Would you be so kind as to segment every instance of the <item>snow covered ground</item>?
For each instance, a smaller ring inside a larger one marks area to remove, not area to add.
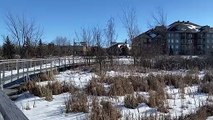
[[[49,120],[54,119],[59,120],[66,120],[75,119],[77,120],[82,119],[86,119],[89,115],[85,113],[68,113],[70,114],[65,113],[65,100],[69,97],[69,93],[65,93],[58,95],[53,95],[53,101],[49,102],[43,98],[37,97],[27,92],[22,94],[19,99],[15,101],[16,104],[24,113],[30,120]],[[171,97],[166,100],[168,104],[169,109],[169,113],[163,115],[170,114],[172,118],[174,118],[182,115],[186,115],[194,112],[207,101],[208,95],[202,93],[198,93],[198,86],[186,87],[184,90],[184,95],[181,94],[179,89],[174,88],[168,85],[165,89],[166,93]],[[154,108],[149,107],[146,103],[142,103],[135,109],[131,109],[124,107],[124,96],[119,96],[115,98],[111,98],[106,96],[104,97],[100,97],[100,99],[106,99],[111,101],[114,105],[120,109],[123,117],[122,120],[126,116],[130,116],[136,119],[140,116],[151,115],[156,114],[161,115],[163,114],[159,112]],[[79,88],[84,88],[90,80],[94,77],[99,77],[95,73],[91,73],[87,71],[75,70],[70,70],[68,71],[62,72],[58,75],[55,76],[56,80],[63,82],[70,82],[74,85]],[[129,76],[130,73],[124,72],[109,71],[105,74],[108,76]],[[151,72],[155,75],[158,74],[180,74],[184,75],[184,72],[178,71],[162,71],[158,72]],[[130,75],[138,76],[146,76],[151,73],[132,73]],[[144,97],[148,98],[149,94],[146,92],[140,92]],[[201,80],[205,73],[202,71],[198,73]],[[44,86],[47,82],[38,83]],[[209,117],[208,120],[212,119],[212,117]],[[26,110],[27,107],[30,110]]]

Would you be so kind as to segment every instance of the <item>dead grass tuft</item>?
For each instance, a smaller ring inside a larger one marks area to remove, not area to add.
[[[131,81],[134,91],[143,91],[147,92],[149,88],[147,80],[141,77],[137,76],[130,76],[127,78]]]
[[[147,103],[147,102],[143,97],[142,95],[136,95],[136,96],[133,94],[125,96],[124,101],[124,106],[128,108],[134,109],[137,108],[140,103]]]
[[[150,95],[149,99],[148,104],[150,107],[157,108],[157,110],[161,112],[166,113],[168,112],[168,109],[165,104],[165,99],[166,101],[165,97],[165,93],[162,91],[149,91],[149,95]]]
[[[119,79],[114,80],[112,84],[111,85],[109,92],[109,96],[123,96],[127,94],[132,94],[134,91],[133,87],[131,83],[131,81],[126,78],[122,77],[117,78]]]
[[[85,93],[81,92],[76,92],[76,93],[69,97],[67,101],[65,101],[65,105],[66,113],[75,112],[81,112],[88,113],[89,109],[87,95]]]
[[[100,105],[98,101],[96,100],[98,99],[94,99],[92,103],[92,108],[90,118],[92,120],[119,120],[117,119],[121,118],[121,114],[119,110],[115,107],[113,106],[111,102],[101,101]]]
[[[86,87],[86,92],[91,95],[99,96],[103,96],[106,95],[106,92],[103,84],[98,82],[98,80],[97,80],[94,78],[93,78]]]

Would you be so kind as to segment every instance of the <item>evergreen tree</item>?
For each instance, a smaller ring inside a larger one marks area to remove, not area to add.
[[[30,39],[27,37],[26,40],[23,45],[21,52],[21,57],[24,58],[31,58],[33,54],[33,47],[32,47]]]
[[[15,52],[15,46],[11,41],[8,36],[7,36],[4,42],[3,47],[3,57],[7,59],[11,59],[14,58]]]
[[[44,57],[45,56],[45,52],[43,43],[41,39],[40,38],[38,45],[37,50],[36,48],[36,53],[37,57]]]

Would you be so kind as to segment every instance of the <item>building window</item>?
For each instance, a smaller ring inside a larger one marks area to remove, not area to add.
[[[210,34],[207,34],[207,37],[210,37]]]
[[[209,43],[209,39],[207,39],[207,43]]]
[[[168,33],[168,37],[170,37],[170,33]]]
[[[171,39],[171,43],[175,42],[173,41],[175,40]]]
[[[171,48],[174,49],[174,47],[175,46],[171,45]]]
[[[179,41],[180,40],[176,39],[176,43],[179,43]]]
[[[170,39],[168,39],[168,43],[170,43]]]
[[[178,47],[180,46],[176,45],[176,49],[180,48]]]
[[[207,45],[207,49],[209,49],[209,45]]]

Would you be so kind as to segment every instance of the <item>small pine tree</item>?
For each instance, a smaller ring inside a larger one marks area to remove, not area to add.
[[[45,52],[42,40],[40,39],[37,47],[36,52],[37,57],[42,57],[40,58],[44,57],[44,52]]]
[[[3,47],[3,57],[7,59],[11,59],[14,58],[15,52],[15,46],[11,41],[8,36],[7,36],[4,42]]]
[[[32,44],[32,40],[31,42],[30,38],[27,37],[25,42],[24,42],[23,46],[21,50],[21,57],[24,58],[30,58],[34,56],[34,52],[35,52],[33,47]]]

